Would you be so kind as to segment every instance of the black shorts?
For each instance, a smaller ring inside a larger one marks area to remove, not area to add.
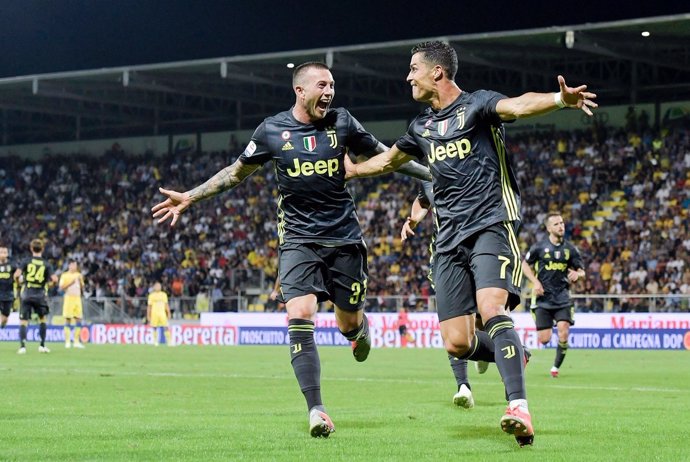
[[[521,259],[516,234],[516,223],[505,222],[495,224],[471,236],[464,241],[452,252],[434,254],[434,278],[439,322],[457,317],[477,313],[476,290],[486,288],[502,288],[509,292],[507,309],[511,310],[520,304],[520,290],[522,279]]]
[[[535,325],[537,330],[553,329],[554,323],[561,321],[567,321],[571,326],[575,324],[574,319],[574,306],[565,306],[567,307],[549,309],[545,308],[534,308],[531,310],[533,319],[535,320]]]
[[[47,315],[49,312],[49,307],[45,296],[38,297],[26,297],[21,299],[20,320],[27,321],[31,319],[32,311],[40,318]]]
[[[279,274],[282,297],[286,302],[295,297],[311,294],[315,294],[319,302],[330,300],[339,308],[346,311],[358,311],[364,307],[368,279],[367,258],[367,252],[364,244],[354,244],[336,247],[328,247],[312,244],[284,243],[279,250]]]
[[[3,316],[7,317],[10,315],[14,301],[12,300],[0,300],[0,312]]]
[[[407,328],[406,325],[402,325],[398,327],[399,333],[401,336],[406,334],[405,333],[407,332]]]

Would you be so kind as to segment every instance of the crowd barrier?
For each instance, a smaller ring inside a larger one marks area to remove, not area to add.
[[[569,341],[571,348],[604,349],[690,350],[690,313],[581,313],[576,315],[576,324],[571,329]],[[174,345],[289,345],[287,330],[287,317],[285,313],[202,313],[199,324],[173,323],[170,327],[170,339]],[[399,333],[396,313],[372,313],[368,315],[373,348],[443,348],[437,316],[433,313],[409,313],[407,328],[412,338],[408,340]],[[82,327],[81,339],[84,343],[101,344],[152,344],[154,340],[154,329],[144,324],[109,324],[95,323]],[[320,346],[349,346],[349,342],[340,334],[333,313],[317,313],[315,341]],[[532,349],[544,347],[538,342],[532,316],[527,313],[514,313],[513,318],[516,329],[524,345]],[[18,326],[10,325],[0,331],[0,341],[19,341]],[[48,326],[47,342],[64,342],[62,326]],[[32,324],[28,331],[28,340],[32,342],[38,340],[38,327]],[[547,347],[556,347],[557,339],[555,331]]]

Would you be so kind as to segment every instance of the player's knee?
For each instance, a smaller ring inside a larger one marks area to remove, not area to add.
[[[470,342],[463,339],[446,339],[444,343],[446,350],[449,354],[455,357],[462,357],[466,355],[470,350]]]
[[[544,345],[545,345],[549,343],[551,339],[551,333],[550,331],[543,334],[541,332],[538,336],[538,341]]]

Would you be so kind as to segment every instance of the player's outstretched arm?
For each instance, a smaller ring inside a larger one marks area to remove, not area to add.
[[[367,161],[355,164],[346,155],[344,161],[346,174],[344,179],[348,180],[353,178],[373,176],[381,175],[387,173],[397,170],[404,164],[413,160],[414,157],[401,151],[394,145],[392,148],[367,160]]]
[[[413,162],[407,162],[401,165],[396,171],[401,174],[424,181],[432,181],[431,173],[427,167],[416,162],[412,161]],[[382,143],[379,143],[375,152],[358,157],[358,159],[364,157],[364,160],[368,159],[385,152],[390,149]]]
[[[506,98],[499,101],[496,106],[496,111],[499,115],[501,119],[505,121],[534,116],[543,115],[558,109],[566,107],[582,109],[589,116],[593,115],[591,108],[597,108],[598,106],[593,100],[598,96],[594,93],[587,91],[587,85],[583,85],[576,87],[568,87],[563,76],[559,75],[558,80],[560,90],[556,93],[538,93],[530,92],[514,98]]]
[[[162,223],[172,218],[170,226],[175,226],[180,214],[186,210],[191,204],[217,195],[225,191],[232,189],[260,167],[260,164],[245,164],[239,160],[217,173],[203,184],[193,189],[183,193],[162,188],[158,190],[168,198],[157,204],[151,209],[154,218],[159,218],[157,223]]]
[[[424,181],[432,181],[431,173],[427,167],[417,162],[412,161],[402,164],[398,169],[397,167],[396,172],[410,177]],[[375,151],[367,154],[357,156],[357,162],[363,162],[375,156],[382,154],[390,149],[382,143],[379,143]]]

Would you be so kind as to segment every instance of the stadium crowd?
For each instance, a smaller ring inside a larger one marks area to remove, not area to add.
[[[182,153],[162,157],[125,153],[116,145],[101,156],[71,155],[46,155],[38,161],[3,156],[0,179],[3,202],[0,241],[11,249],[13,260],[27,255],[28,241],[37,236],[47,240],[46,255],[60,269],[65,268],[69,257],[79,260],[87,279],[86,296],[144,297],[154,281],[160,280],[171,296],[195,296],[202,290],[219,299],[261,284],[270,288],[276,275],[277,241],[275,214],[277,193],[270,165],[253,175],[233,191],[198,205],[174,229],[154,224],[149,209],[158,199],[158,186],[184,189],[202,182],[235,159],[243,148],[236,144],[232,152]],[[573,292],[591,294],[690,294],[690,131],[686,125],[655,131],[646,126],[617,130],[594,126],[593,130],[558,133],[508,134],[508,145],[522,191],[523,224],[520,236],[523,249],[544,236],[543,219],[549,210],[560,210],[567,225],[566,236],[578,246],[587,265],[587,277]],[[350,185],[369,250],[369,295],[373,297],[369,310],[386,309],[380,305],[387,295],[408,294],[410,307],[419,306],[433,292],[427,277],[432,220],[427,220],[418,227],[417,237],[403,244],[398,234],[419,187],[415,180],[398,175],[353,181]],[[649,301],[633,297],[606,306],[596,299],[578,307],[585,310],[647,311]],[[587,230],[586,222],[616,193],[617,205],[611,208],[602,225]],[[665,298],[659,310],[689,309],[679,298]]]

